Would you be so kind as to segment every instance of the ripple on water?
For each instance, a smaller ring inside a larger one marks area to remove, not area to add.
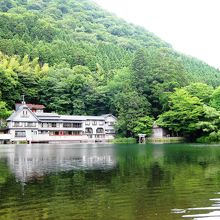
[[[220,198],[211,198],[213,199],[209,199],[209,200],[214,202],[215,203],[211,205],[213,206],[205,207],[199,207],[183,209],[172,209],[171,212],[176,214],[189,213],[181,216],[183,217],[181,218],[187,218],[195,220],[220,220]],[[193,214],[195,213],[193,212],[201,212],[199,213]],[[215,194],[220,194],[219,192]],[[207,214],[207,211],[211,211],[209,212]]]

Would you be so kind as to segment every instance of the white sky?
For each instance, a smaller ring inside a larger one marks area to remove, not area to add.
[[[98,4],[109,11],[114,13],[120,17],[123,18],[129,22],[143,26],[148,30],[156,34],[157,36],[171,44],[175,49],[186,54],[196,57],[216,67],[220,68],[220,0],[93,0]]]

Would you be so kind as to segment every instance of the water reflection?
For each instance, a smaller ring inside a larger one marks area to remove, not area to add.
[[[196,220],[219,220],[220,218],[220,198],[212,198],[214,199],[209,199],[209,200],[214,202],[215,203],[208,207],[205,207],[192,208],[182,209],[171,209],[172,213],[180,214],[183,213],[188,213],[183,215],[182,214],[182,218],[184,218]],[[220,194],[220,193],[216,193],[216,194]],[[202,214],[198,214],[198,212],[200,213]],[[206,212],[209,211],[208,213]]]
[[[184,218],[193,218],[193,220],[215,220],[220,219],[220,198],[212,198],[214,199],[210,199],[210,201],[214,201],[214,205],[213,203],[212,206],[208,207],[190,208],[187,209],[187,212],[189,212],[189,214],[181,216]],[[190,214],[193,212],[208,212],[206,211],[210,211],[210,212],[202,214]],[[218,192],[217,194],[219,194]]]
[[[0,220],[9,220],[20,219],[24,220],[35,219],[46,219],[55,220],[59,219],[72,220],[147,220],[179,220],[183,219],[198,220],[210,220],[219,219],[220,195],[214,193],[220,190],[220,148],[207,146],[193,146],[183,145],[69,145],[62,146],[56,145],[0,146]]]
[[[111,169],[116,166],[115,155],[115,149],[106,145],[107,146],[93,145],[79,145],[69,146],[53,145],[55,146],[47,145],[42,146],[34,145],[24,145],[22,146],[13,146],[1,149],[0,152],[0,158],[6,158],[7,162],[10,169],[15,176],[17,181],[26,182],[33,179],[39,179],[47,173],[52,173],[64,171],[77,170],[88,170],[107,169]]]

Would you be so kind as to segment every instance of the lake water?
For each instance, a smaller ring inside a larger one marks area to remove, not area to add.
[[[187,144],[143,145],[75,145],[0,145],[0,220],[39,220],[43,219],[58,220],[132,220],[179,220],[183,219],[204,220],[220,220],[220,146],[193,145]]]

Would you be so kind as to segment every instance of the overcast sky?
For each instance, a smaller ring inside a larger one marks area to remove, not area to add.
[[[109,11],[114,13],[120,17],[123,18],[129,22],[143,26],[148,30],[154,33],[158,36],[172,45],[175,49],[184,53],[198,58],[216,67],[220,68],[220,0],[93,0],[101,6]]]

